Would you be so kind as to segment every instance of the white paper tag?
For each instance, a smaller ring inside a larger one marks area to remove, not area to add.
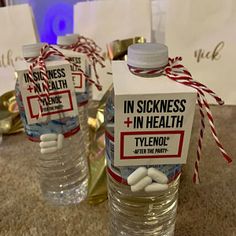
[[[188,87],[172,81],[166,77],[144,78],[136,76],[130,73],[125,62],[113,62],[113,74],[115,94],[115,157],[114,162],[115,166],[149,165],[162,164],[182,164],[186,162],[196,100],[196,91]]]
[[[44,81],[39,70],[37,67],[34,69],[33,76],[35,83],[30,82],[28,74],[28,64],[24,63],[19,67],[17,69],[19,84],[28,124],[32,124],[60,118],[65,117],[72,117],[78,114],[76,99],[71,73],[70,64],[65,61],[46,61],[47,72],[49,79],[49,101],[47,101],[47,93]],[[40,95],[42,102],[39,102],[39,95]]]
[[[85,78],[83,74],[79,69],[81,69],[85,74],[88,73],[88,68],[87,57],[85,54],[72,51],[71,50],[61,49],[58,47],[56,47],[57,49],[63,53],[66,57],[70,59],[72,63],[76,64],[78,66],[71,64],[72,77],[74,84],[76,94],[77,92],[80,93],[86,92],[85,91]]]

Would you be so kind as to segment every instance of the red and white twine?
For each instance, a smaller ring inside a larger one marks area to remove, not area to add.
[[[96,78],[96,83],[100,85],[99,82],[99,77],[97,72],[96,65],[99,64],[102,68],[106,66],[103,63],[104,59],[105,60],[100,54],[102,50],[101,49],[92,39],[87,38],[83,36],[78,36],[77,40],[78,41],[73,44],[69,45],[58,45],[63,49],[69,49],[73,51],[79,52],[85,54],[88,58],[93,68],[94,73]],[[95,82],[88,80],[92,83],[94,83]],[[100,91],[101,86],[99,87],[98,88]]]
[[[145,69],[137,68],[129,66],[131,72],[136,75],[158,75],[162,74],[168,77],[168,78],[177,82],[193,88],[197,90],[197,101],[199,106],[199,110],[201,117],[201,125],[199,137],[198,141],[197,154],[197,159],[195,162],[193,181],[195,183],[200,183],[199,172],[199,165],[202,153],[202,146],[203,138],[205,127],[205,119],[204,110],[205,110],[210,126],[211,132],[214,139],[222,155],[229,164],[232,160],[223,147],[217,135],[213,117],[207,100],[205,94],[206,93],[212,96],[216,101],[219,105],[223,105],[224,103],[221,98],[216,95],[213,91],[198,81],[194,81],[190,73],[184,66],[178,63],[183,59],[181,57],[177,57],[172,59],[169,59],[169,63],[164,67],[157,69]]]

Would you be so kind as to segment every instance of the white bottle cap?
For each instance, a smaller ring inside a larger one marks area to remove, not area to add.
[[[41,48],[46,44],[44,43],[35,43],[37,44],[33,44],[23,45],[22,50],[23,48],[23,57],[26,58],[30,58],[37,57],[41,54],[40,53]]]
[[[79,36],[73,35],[68,35],[64,36],[58,36],[57,40],[57,44],[60,45],[70,45],[76,42],[78,37]]]
[[[154,68],[159,68],[164,66],[168,64],[168,49],[166,45],[158,43],[146,43],[142,44],[134,44],[128,47],[128,52],[127,61],[128,65],[139,68],[145,68],[143,69]]]

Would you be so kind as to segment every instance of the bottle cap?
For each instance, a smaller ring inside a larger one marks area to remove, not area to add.
[[[30,58],[37,57],[41,54],[40,53],[41,48],[46,44],[44,43],[35,43],[37,44],[33,44],[23,45],[22,50],[23,48],[23,57],[26,58]]]
[[[76,42],[78,37],[79,36],[73,35],[68,35],[64,36],[58,36],[57,40],[57,44],[60,45],[70,45]]]
[[[145,43],[141,44],[134,44],[128,47],[128,52],[127,61],[128,65],[139,68],[145,68],[143,69],[154,68],[159,68],[164,66],[168,64],[168,49],[166,45],[158,43]]]

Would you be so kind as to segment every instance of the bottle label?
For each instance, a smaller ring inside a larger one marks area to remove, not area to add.
[[[152,78],[145,78],[134,75],[129,71],[126,62],[113,62],[113,74],[115,98],[115,139],[116,141],[114,166],[121,166],[154,165],[165,164],[182,164],[186,163],[196,101],[196,91],[184,85],[179,84],[163,76]]]
[[[128,176],[134,172],[139,166],[124,166],[118,167],[114,165],[114,147],[115,149],[114,142],[114,138],[110,133],[106,132],[105,140],[106,142],[106,154],[107,166],[108,174],[114,179],[118,182],[125,184],[127,184],[127,180]],[[170,183],[171,182],[177,178],[181,172],[181,165],[176,164],[178,165],[146,165],[144,166],[148,168],[152,167],[156,169],[157,169],[163,173],[168,177],[168,182]]]
[[[25,63],[19,68],[17,68],[17,74],[19,83],[19,87],[22,97],[22,101],[24,106],[26,118],[28,124],[40,123],[45,122],[51,120],[62,119],[68,117],[73,117],[77,116],[78,112],[75,92],[71,74],[70,64],[65,61],[47,61],[46,64],[47,69],[48,83],[44,78],[38,67],[35,68],[33,72],[33,79],[31,80],[29,76],[28,68],[29,64]]]

